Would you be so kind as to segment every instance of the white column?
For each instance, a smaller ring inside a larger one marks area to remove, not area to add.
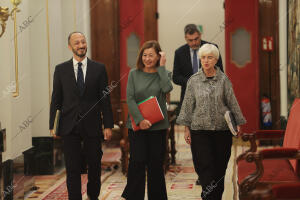
[[[48,51],[47,28],[47,4],[46,0],[30,0],[29,3],[29,9],[32,22],[30,25],[29,30],[30,38],[29,36],[30,44],[29,49],[31,61],[29,65],[32,73],[30,78],[31,82],[31,114],[34,118],[32,125],[32,136],[34,137],[49,136],[48,125],[49,127],[49,104],[48,63]]]
[[[281,115],[287,117],[288,112],[287,107],[287,25],[288,17],[287,4],[287,0],[280,0],[279,3],[279,57],[280,55],[279,59],[280,67],[279,65],[280,71],[280,99],[281,103],[280,107]]]
[[[77,29],[85,34],[87,40],[88,48],[87,55],[90,59],[91,57],[91,48],[90,50],[91,45],[90,40],[91,42],[90,28],[91,24],[90,23],[90,11],[91,13],[90,6],[90,1],[88,1],[76,0],[76,25]]]

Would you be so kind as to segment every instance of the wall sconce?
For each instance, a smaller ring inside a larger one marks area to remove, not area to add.
[[[0,36],[1,38],[4,33],[6,28],[6,21],[8,20],[9,16],[10,16],[9,11],[7,7],[1,7],[0,5],[0,21],[2,29],[1,34],[0,32]]]
[[[2,30],[0,34],[0,36],[1,38],[4,33],[6,29],[6,22],[8,19],[10,15],[14,21],[14,19],[15,16],[13,16],[15,13],[20,11],[17,7],[21,2],[21,0],[11,0],[12,3],[14,7],[11,12],[9,12],[9,8],[8,7],[4,7],[0,6],[0,22]]]
[[[17,28],[16,17],[16,13],[20,11],[17,7],[21,2],[21,0],[10,0],[13,5],[13,8],[9,14],[9,9],[6,7],[1,7],[0,5],[0,20],[2,32],[1,30],[0,38],[4,33],[6,28],[6,22],[8,19],[10,15],[11,17],[14,22],[14,37],[15,55],[15,77],[16,89],[14,93],[13,91],[13,97],[15,97],[19,96],[19,90],[18,71],[18,54],[17,35]]]

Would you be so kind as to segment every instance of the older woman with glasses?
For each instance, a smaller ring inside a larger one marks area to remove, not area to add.
[[[241,129],[240,126],[246,122],[235,96],[231,83],[227,76],[216,66],[219,56],[218,48],[212,44],[205,44],[200,49],[198,53],[202,66],[201,70],[189,79],[181,110],[178,118],[177,123],[185,126],[185,141],[190,144],[196,171],[200,179],[202,187],[202,199],[207,200],[221,200],[224,189],[224,179],[227,166],[231,153],[232,135],[224,118],[224,114],[227,110],[231,111],[235,118],[237,123],[239,133]]]

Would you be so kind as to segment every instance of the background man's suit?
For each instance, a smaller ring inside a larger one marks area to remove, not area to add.
[[[176,84],[181,86],[180,106],[182,104],[186,88],[186,85],[188,80],[193,74],[193,69],[191,59],[190,51],[190,47],[186,44],[177,49],[175,52],[174,62],[173,75],[173,82]],[[223,67],[221,55],[220,55],[219,59],[216,65],[223,71]],[[200,47],[208,42],[201,40],[201,42]],[[201,62],[199,62],[199,70],[201,67]],[[214,45],[218,46],[215,44],[214,44]]]
[[[64,150],[66,163],[67,177],[67,183],[69,195],[69,199],[81,199],[81,182],[77,179],[80,179],[81,165],[82,160],[81,151],[82,148],[87,161],[89,174],[88,179],[87,193],[91,199],[97,199],[100,192],[100,186],[101,160],[102,156],[101,141],[103,137],[102,128],[102,123],[105,128],[113,128],[113,119],[111,105],[109,95],[105,95],[106,88],[108,84],[108,80],[105,68],[103,64],[87,59],[87,69],[84,84],[84,90],[81,96],[76,82],[73,63],[72,59],[56,66],[54,74],[52,99],[50,109],[50,130],[53,129],[55,114],[57,109],[61,110],[61,116],[59,126],[58,135],[63,137],[64,145]],[[81,148],[82,142],[83,140],[83,147]]]

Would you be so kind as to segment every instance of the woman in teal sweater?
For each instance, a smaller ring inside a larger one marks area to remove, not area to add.
[[[169,126],[166,104],[166,94],[170,92],[173,88],[167,72],[164,66],[166,62],[165,54],[161,50],[159,43],[156,41],[148,41],[144,43],[139,52],[137,60],[137,68],[130,71],[127,86],[127,103],[130,115],[131,115],[135,123],[142,129],[138,131],[133,131],[131,125],[131,121],[129,117],[127,122],[129,142],[130,144],[130,155],[127,184],[121,196],[127,200],[143,200],[145,193],[145,184],[146,170],[147,172],[148,200],[167,200],[167,195],[166,188],[163,165],[165,155],[166,143],[166,132]],[[151,124],[148,120],[143,118],[138,108],[138,103],[150,97],[151,96],[156,96],[164,116],[164,120]]]

